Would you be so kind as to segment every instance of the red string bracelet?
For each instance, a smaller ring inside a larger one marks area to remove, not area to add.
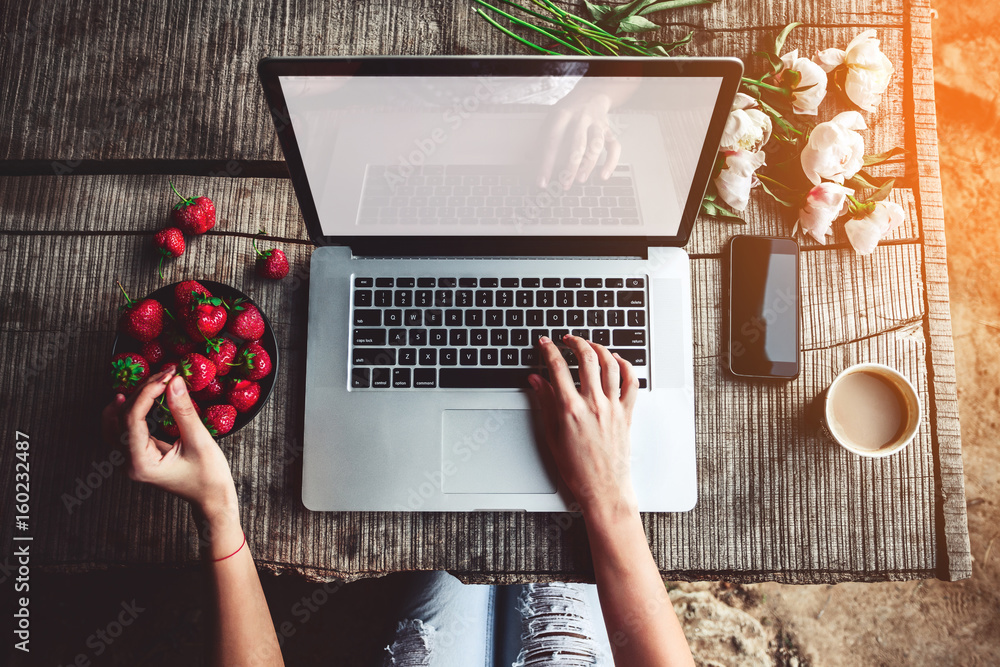
[[[240,546],[237,550],[230,554],[226,556],[217,559],[213,559],[212,563],[213,562],[219,562],[230,558],[236,555],[240,551],[241,551],[243,547],[246,543],[246,537],[244,532],[243,536],[243,540]]]

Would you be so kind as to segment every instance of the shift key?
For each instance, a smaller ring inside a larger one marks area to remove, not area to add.
[[[627,348],[622,349],[612,349],[611,352],[616,353],[621,357],[635,366],[643,366],[647,365],[647,353],[645,349]]]
[[[392,348],[363,347],[354,349],[352,355],[353,364],[359,366],[371,366],[376,365],[381,366],[394,365],[396,362],[396,350]]]

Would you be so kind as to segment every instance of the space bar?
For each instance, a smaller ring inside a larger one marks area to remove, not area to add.
[[[527,379],[530,374],[539,371],[526,368],[440,368],[439,372],[438,385],[441,388],[530,388]]]

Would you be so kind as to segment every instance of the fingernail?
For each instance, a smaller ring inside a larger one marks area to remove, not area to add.
[[[570,334],[564,334],[562,338],[564,340],[568,339],[572,337]]]
[[[183,378],[175,377],[176,381],[172,382],[170,386],[171,393],[176,396],[179,396],[185,394],[187,390],[185,380],[184,382]]]
[[[530,375],[527,380],[534,390],[538,390],[537,381],[534,375]]]
[[[541,336],[539,339],[539,343],[544,344],[550,343],[551,339],[549,337],[545,336]]]

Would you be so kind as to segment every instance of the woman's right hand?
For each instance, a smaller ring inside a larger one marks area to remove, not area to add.
[[[529,379],[539,398],[548,442],[561,474],[585,515],[612,516],[638,513],[630,472],[630,431],[633,409],[638,393],[638,381],[630,363],[599,345],[575,336],[566,336],[563,341],[574,352],[579,364],[580,387],[577,391],[567,364],[555,343],[547,337],[540,338],[539,345],[552,382],[533,374]]]
[[[195,411],[184,380],[173,368],[152,376],[129,397],[120,394],[103,410],[102,427],[105,440],[111,445],[128,444],[131,461],[129,475],[133,480],[149,483],[191,502],[205,518],[210,527],[239,525],[239,510],[234,482],[227,459]],[[165,391],[167,405],[180,432],[180,437],[172,444],[153,437],[147,424],[147,417],[157,400]]]

